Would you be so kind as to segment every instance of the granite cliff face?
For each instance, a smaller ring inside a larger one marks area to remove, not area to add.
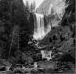
[[[62,9],[64,10],[65,7],[64,6],[68,7],[65,4],[65,0],[44,0],[44,2],[36,10],[36,12],[41,14],[48,15],[55,12],[52,11],[52,8],[55,11],[56,10],[56,12],[61,13],[61,11],[63,12]],[[61,9],[61,8],[63,8]]]
[[[47,14],[47,12],[50,6],[50,3],[52,3],[52,0],[44,0],[44,1],[36,10],[37,13],[46,14]]]

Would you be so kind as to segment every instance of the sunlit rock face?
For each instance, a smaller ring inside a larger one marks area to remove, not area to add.
[[[45,28],[44,21],[44,15],[36,13],[35,12],[36,20],[34,24],[34,31],[33,38],[36,40],[40,40],[44,38],[51,30],[51,24],[48,23],[46,27]]]
[[[44,0],[44,1],[36,10],[37,13],[47,15],[51,14],[51,10],[54,9],[55,12],[53,13],[57,12],[55,13],[61,13],[59,14],[64,13],[64,10],[66,6],[66,2],[65,4],[66,0]]]

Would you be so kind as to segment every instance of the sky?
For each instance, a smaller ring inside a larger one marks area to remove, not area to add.
[[[35,1],[36,5],[36,7],[37,9],[44,0],[27,0],[23,0],[24,3],[26,3],[26,1],[30,2],[28,3],[30,4],[34,2]]]

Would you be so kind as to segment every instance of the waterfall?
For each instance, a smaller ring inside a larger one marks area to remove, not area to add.
[[[59,22],[60,23],[65,12],[65,8],[69,5],[66,5],[65,0],[57,0],[53,1],[51,4],[50,2],[50,7],[47,14],[48,14],[47,17],[49,17],[50,22],[49,20],[46,27],[43,25],[45,24],[44,21],[44,14],[34,13],[36,17],[36,21],[35,22],[37,23],[34,24],[35,28],[34,26],[34,31],[33,38],[36,40],[40,40],[44,38],[51,30],[51,26],[52,24],[52,27],[54,27],[58,26]],[[51,24],[50,24],[50,23],[51,23]]]
[[[44,38],[51,30],[51,25],[49,24],[48,23],[46,27],[45,28],[44,21],[44,15],[36,13],[35,14],[36,18],[34,26],[34,31],[33,38],[36,40],[40,40]]]

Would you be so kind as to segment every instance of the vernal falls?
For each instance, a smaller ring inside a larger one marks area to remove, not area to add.
[[[51,24],[48,24],[45,28],[44,21],[44,15],[42,14],[35,13],[36,19],[35,23],[34,24],[34,31],[33,38],[36,40],[40,40],[44,38],[51,30]]]

